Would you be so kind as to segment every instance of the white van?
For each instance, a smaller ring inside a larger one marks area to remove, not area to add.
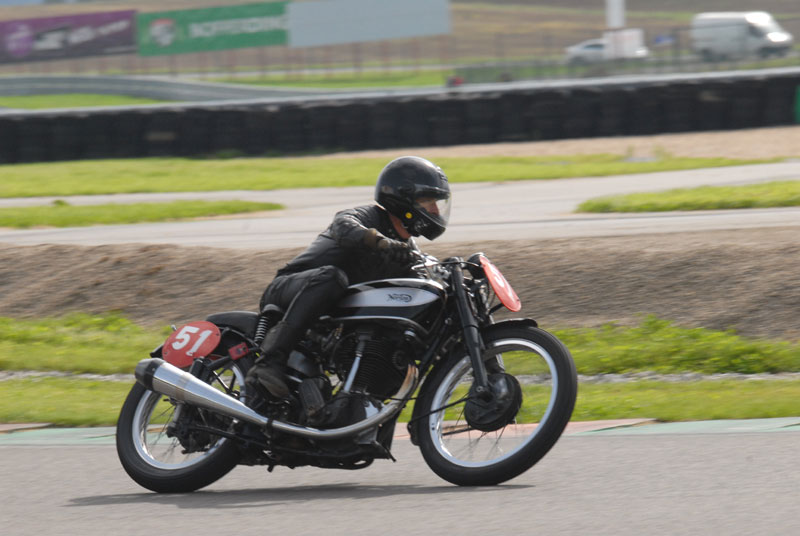
[[[784,30],[769,13],[760,11],[750,12],[715,12],[701,13],[693,17],[690,32],[691,46],[693,51],[708,61],[719,59],[738,59],[753,55],[765,58],[772,55],[783,56],[791,49],[794,43],[792,35]]]

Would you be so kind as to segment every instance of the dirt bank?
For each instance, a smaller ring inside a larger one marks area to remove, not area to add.
[[[800,234],[797,227],[788,228],[558,240],[456,244],[432,248],[430,252],[441,257],[484,251],[499,265],[522,298],[524,315],[536,318],[544,328],[595,325],[611,321],[632,324],[640,313],[653,313],[688,326],[735,329],[743,334],[800,340]],[[250,251],[145,245],[100,246],[94,247],[50,245],[25,247],[0,245],[0,315],[16,317],[53,316],[72,311],[101,312],[118,309],[141,324],[162,325],[201,317],[215,311],[255,308],[262,290],[275,271],[299,250]]]
[[[604,154],[627,155],[633,157],[652,157],[664,152],[679,157],[691,157],[757,159],[800,157],[800,126],[787,126],[741,130],[662,134],[647,136],[628,136],[504,143],[439,147],[409,148],[403,150],[405,154],[417,154],[430,158],[454,157],[511,156],[552,156],[582,154]],[[335,158],[368,157],[391,158],[397,156],[398,150],[376,150],[370,151],[339,153],[317,158]]]

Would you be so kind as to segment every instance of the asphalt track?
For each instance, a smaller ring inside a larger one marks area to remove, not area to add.
[[[405,439],[396,439],[393,451],[398,463],[380,461],[361,471],[277,468],[270,474],[262,467],[240,467],[210,487],[192,494],[156,495],[137,486],[121,469],[112,442],[112,429],[40,430],[0,434],[0,480],[4,494],[0,506],[0,529],[4,535],[213,534],[241,533],[280,534],[416,535],[421,534],[580,534],[605,535],[682,534],[797,534],[800,530],[796,504],[800,482],[796,451],[800,442],[800,418],[750,421],[712,421],[695,423],[649,424],[594,429],[572,428],[543,460],[524,475],[497,487],[459,488],[440,480],[424,463],[418,450]]]
[[[277,468],[272,474],[259,467],[241,467],[206,489],[190,495],[157,495],[142,489],[127,477],[117,460],[110,429],[38,430],[0,434],[0,535],[214,534],[234,533],[285,534],[581,534],[604,535],[680,534],[798,534],[797,500],[800,484],[797,454],[800,443],[800,418],[584,428],[574,424],[554,448],[535,468],[502,486],[465,489],[449,485],[432,473],[406,438],[397,438],[393,451],[398,463],[380,461],[360,472]],[[731,185],[765,181],[800,179],[800,162],[602,178],[454,185],[454,216],[442,242],[538,238],[800,225],[800,208],[617,216],[571,214],[578,202],[600,195],[710,184]],[[0,230],[0,242],[19,244],[53,243],[92,244],[140,242],[251,248],[299,247],[325,227],[337,209],[371,201],[371,187],[299,191],[214,193],[211,198],[257,198],[284,203],[287,209],[261,217],[144,225],[20,231]],[[118,202],[179,198],[208,198],[208,193],[158,196],[112,196]],[[47,203],[49,199],[3,200],[0,206]],[[70,198],[70,203],[106,202],[101,195],[86,199]]]
[[[437,243],[495,240],[537,239],[769,227],[800,226],[800,207],[760,209],[629,214],[574,214],[574,209],[582,201],[604,195],[709,185],[737,185],[778,180],[800,180],[800,161],[781,163],[605,177],[490,183],[453,183],[453,209],[449,228]],[[329,224],[336,211],[353,206],[372,203],[373,187],[351,187],[296,190],[95,196],[67,197],[71,204],[93,203],[159,201],[179,199],[239,199],[272,201],[283,204],[287,209],[253,216],[183,222],[24,230],[0,229],[0,242],[22,245],[49,243],[90,245],[138,243],[265,249],[302,246],[308,243]],[[50,203],[55,198],[0,199],[0,207]]]

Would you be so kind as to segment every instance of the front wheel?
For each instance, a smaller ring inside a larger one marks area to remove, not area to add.
[[[236,423],[233,419],[217,415],[202,409],[182,404],[163,395],[149,390],[137,383],[133,387],[123,405],[117,425],[116,443],[119,458],[126,472],[140,485],[155,492],[170,493],[190,492],[209,485],[226,474],[236,466],[242,455],[232,440],[207,432],[209,428],[231,431]],[[237,398],[242,398],[244,394],[244,371],[239,361],[214,372],[207,383]]]
[[[577,394],[577,378],[574,363],[568,350],[556,337],[541,329],[522,325],[504,326],[499,325],[488,330],[484,335],[486,350],[484,354],[490,381],[503,394],[487,405],[479,401],[474,394],[472,368],[469,356],[464,352],[454,355],[427,380],[431,382],[421,395],[419,401],[422,418],[417,423],[417,435],[423,457],[432,470],[445,480],[458,485],[495,485],[516,477],[533,466],[550,450],[562,433],[572,414]]]

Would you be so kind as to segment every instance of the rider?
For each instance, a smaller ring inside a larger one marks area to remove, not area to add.
[[[362,206],[338,212],[330,226],[315,239],[308,248],[279,270],[261,298],[260,309],[272,303],[286,310],[284,316],[267,334],[261,345],[260,356],[247,375],[247,383],[254,386],[259,383],[275,397],[283,398],[290,394],[284,370],[289,354],[311,323],[332,306],[343,296],[348,285],[371,280],[414,276],[410,268],[415,259],[407,240],[412,236],[423,236],[432,241],[445,231],[449,217],[451,195],[447,177],[438,166],[425,159],[414,156],[403,156],[388,163],[378,176],[375,192],[376,205]]]

